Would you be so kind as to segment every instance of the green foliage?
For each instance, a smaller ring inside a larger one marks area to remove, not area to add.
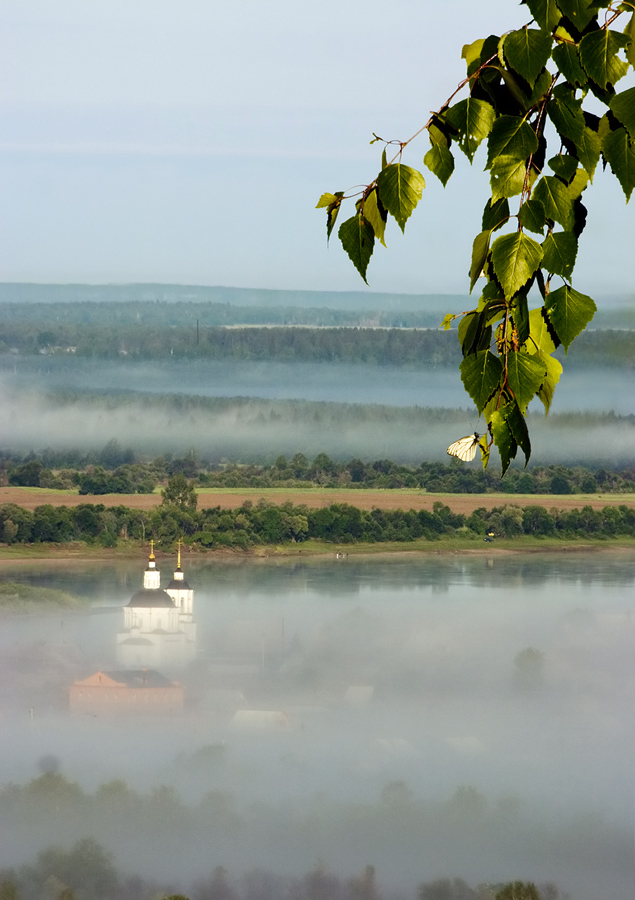
[[[377,179],[376,194],[380,197],[384,207],[396,220],[402,231],[405,231],[405,224],[420,200],[426,183],[420,172],[399,163],[395,165],[389,165],[382,169]]]
[[[192,510],[196,509],[197,503],[197,495],[194,485],[188,481],[184,474],[181,472],[169,479],[167,486],[162,492],[162,504],[167,507],[174,506],[183,510],[189,509]]]
[[[364,280],[366,282],[366,272],[374,248],[375,234],[372,224],[359,212],[358,214],[347,220],[339,228],[338,235],[346,252]]]
[[[533,883],[516,881],[517,882],[511,882],[503,886],[495,895],[495,900],[541,900],[540,894],[537,888]]]
[[[504,472],[520,446],[528,462],[531,449],[525,417],[530,400],[538,396],[548,412],[562,367],[552,354],[561,343],[566,351],[591,320],[596,309],[593,300],[572,287],[579,237],[586,224],[586,210],[580,199],[602,158],[616,176],[628,201],[635,186],[635,88],[616,93],[615,86],[635,63],[635,16],[632,5],[611,0],[524,0],[534,19],[524,27],[463,46],[468,76],[416,134],[427,133],[431,144],[423,163],[446,185],[454,169],[453,142],[472,162],[481,143],[487,139],[486,169],[490,170],[491,197],[485,208],[481,232],[474,239],[469,273],[470,293],[483,273],[487,281],[476,310],[465,312],[458,332],[463,358],[460,368],[465,389],[487,421],[488,438],[481,448],[483,468],[487,465],[491,444],[498,446]],[[384,141],[375,135],[373,140],[384,143],[383,160],[390,145],[398,145],[398,155],[361,192],[358,209],[374,194],[403,230],[420,197],[424,179],[401,162],[410,141]],[[372,235],[365,229],[363,254],[345,233],[342,243],[365,280],[373,248]],[[540,288],[541,318],[530,315],[527,296],[535,283]],[[548,163],[554,174],[545,174],[549,134],[544,128],[548,119],[554,127],[556,154]],[[534,332],[547,322],[553,346],[540,347],[540,336]],[[589,94],[603,108],[600,115],[588,106]],[[501,226],[509,230],[492,241],[492,231]],[[507,200],[518,197],[517,211],[511,213]],[[628,23],[623,31],[615,29],[621,17]],[[375,233],[383,241],[384,219]],[[562,285],[552,289],[552,278],[562,279]],[[447,329],[454,317],[449,314],[442,324]],[[454,101],[463,88],[468,96]],[[363,228],[376,229],[367,219]],[[541,235],[541,243],[526,233]]]

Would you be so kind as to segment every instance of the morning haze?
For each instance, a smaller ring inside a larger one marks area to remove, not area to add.
[[[271,544],[206,552],[215,535],[184,536],[185,510],[155,536],[145,513],[108,541],[18,545],[19,510],[4,504],[0,553],[0,899],[16,900],[154,900],[184,894],[192,900],[493,900],[501,883],[522,880],[540,885],[540,900],[633,900],[635,578],[632,553],[603,532],[580,552],[547,552],[537,536],[530,552],[507,552],[502,535],[472,532],[467,552],[444,552],[442,540],[420,553],[359,553],[349,545],[287,544],[281,556]],[[4,0],[0,13],[4,43],[0,108],[0,471],[6,482],[20,465],[112,449],[139,463],[206,460],[212,468],[326,453],[336,461],[447,462],[448,443],[483,426],[459,378],[456,333],[439,331],[444,314],[470,308],[468,261],[483,209],[468,202],[488,180],[482,157],[458,167],[446,192],[431,175],[406,238],[390,227],[365,287],[335,240],[328,247],[318,197],[374,176],[381,158],[372,132],[392,141],[409,139],[465,75],[461,45],[526,23],[527,7],[511,1],[335,0],[134,1]],[[599,301],[593,327],[570,351],[548,421],[538,400],[531,404],[532,465],[586,466],[590,484],[612,490],[610,467],[634,482],[633,221],[618,183],[598,166],[577,259],[576,286]],[[20,490],[48,504],[48,489],[25,482]],[[221,527],[243,528],[240,511]]]
[[[0,817],[15,812],[0,862],[17,865],[51,842],[67,846],[88,834],[115,852],[119,868],[185,888],[220,864],[236,879],[254,870],[299,877],[322,859],[332,872],[351,877],[372,862],[383,891],[410,898],[417,884],[441,877],[462,877],[472,884],[523,877],[555,883],[579,900],[591,900],[601,894],[626,900],[632,892],[632,736],[633,577],[630,556],[537,556],[295,561],[201,561],[188,555],[182,565],[194,595],[198,658],[185,666],[174,660],[164,671],[185,686],[186,706],[177,717],[112,717],[103,712],[68,715],[68,691],[71,680],[118,668],[116,636],[123,624],[121,608],[140,585],[144,560],[94,566],[13,564],[10,577],[75,591],[91,600],[94,614],[5,621],[3,676],[13,695],[5,701],[5,779],[21,785],[39,776],[42,756],[54,757],[64,778],[79,783],[86,799],[65,798],[61,817],[48,808],[43,785],[33,781],[29,794],[1,793]],[[171,576],[175,558],[159,558],[163,586]],[[99,787],[118,778],[125,786]],[[170,854],[160,847],[170,833]]]

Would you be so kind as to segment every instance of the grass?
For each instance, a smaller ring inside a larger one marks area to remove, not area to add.
[[[55,589],[41,587],[15,582],[0,582],[0,612],[8,612],[17,613],[68,610],[78,610],[87,607],[87,602],[67,592]]]
[[[422,538],[407,542],[343,543],[330,543],[313,540],[297,543],[256,546],[246,551],[228,548],[198,550],[192,558],[210,556],[241,558],[298,557],[334,556],[339,552],[349,556],[363,556],[391,553],[422,553],[426,554],[447,553],[469,553],[490,554],[496,552],[521,552],[526,553],[583,550],[597,551],[622,549],[635,550],[635,537],[621,536],[613,537],[558,537],[522,536],[507,539],[497,538],[491,543],[486,543],[481,536],[473,534],[456,537],[443,537],[435,542]],[[21,559],[41,560],[70,559],[80,561],[137,558],[146,552],[147,546],[143,541],[120,541],[116,548],[104,548],[79,542],[64,544],[39,544],[25,545],[17,544],[0,548],[0,562]]]
[[[486,543],[480,535],[465,537],[445,537],[435,541],[429,541],[423,538],[407,542],[345,543],[326,543],[314,540],[293,544],[258,546],[251,553],[260,557],[300,555],[313,556],[343,554],[351,556],[356,555],[372,555],[386,553],[447,553],[476,552],[486,554],[496,551],[531,552],[548,552],[555,551],[620,549],[629,550],[635,549],[635,537],[619,536],[612,538],[530,536],[526,535],[507,539],[495,539],[490,543]]]

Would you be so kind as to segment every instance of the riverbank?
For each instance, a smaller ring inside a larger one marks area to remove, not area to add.
[[[244,550],[224,547],[213,549],[183,547],[186,560],[219,559],[240,561],[245,559],[304,558],[332,557],[343,559],[354,556],[388,556],[432,554],[456,554],[492,556],[525,553],[635,552],[635,539],[623,536],[612,538],[546,537],[524,536],[487,542],[475,535],[467,537],[450,537],[432,541],[421,539],[406,542],[348,543],[330,543],[312,540],[292,544],[262,545]],[[65,565],[74,562],[88,563],[143,558],[147,552],[147,541],[122,541],[115,547],[107,548],[78,541],[65,544],[41,544],[0,546],[0,571],[11,568],[12,563],[18,565],[26,561]],[[154,549],[158,559],[172,559],[175,553]]]

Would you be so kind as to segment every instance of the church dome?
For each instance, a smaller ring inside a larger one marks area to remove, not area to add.
[[[175,605],[171,597],[163,589],[158,589],[142,588],[135,593],[128,604],[128,607],[163,608],[175,608]]]
[[[178,580],[174,579],[167,585],[166,590],[189,590],[191,589],[189,585],[185,579]]]

